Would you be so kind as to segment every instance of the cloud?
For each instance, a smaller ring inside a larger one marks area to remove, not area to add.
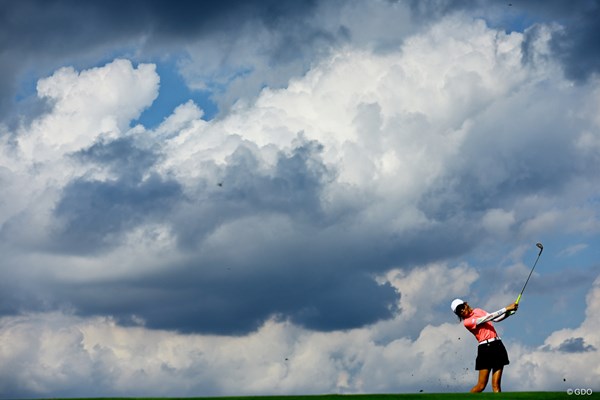
[[[20,40],[6,40],[3,44],[5,54],[0,65],[0,85],[3,95],[0,99],[0,116],[10,125],[19,124],[10,114],[17,109],[23,115],[40,112],[27,99],[31,94],[34,77],[46,74],[66,65],[64,59],[81,70],[97,64],[97,60],[115,55],[141,62],[150,59],[176,57],[181,73],[192,88],[208,90],[224,113],[239,99],[251,100],[265,87],[285,87],[289,78],[301,75],[325,57],[349,44],[365,49],[383,51],[397,48],[408,37],[429,27],[443,18],[460,13],[484,18],[493,26],[501,30],[521,32],[535,23],[543,24],[554,18],[560,18],[563,26],[552,34],[552,52],[561,60],[570,78],[581,81],[594,74],[598,65],[594,58],[595,19],[598,7],[596,1],[568,6],[553,1],[541,7],[536,2],[521,1],[513,7],[485,2],[461,2],[437,1],[399,2],[379,1],[368,6],[361,1],[339,2],[317,2],[310,0],[285,4],[274,1],[245,1],[232,0],[201,5],[186,0],[176,9],[169,2],[161,0],[146,2],[131,0],[125,4],[113,1],[80,3],[67,0],[50,4],[36,0],[3,5],[2,24],[7,35]],[[515,19],[529,24],[515,25]]]
[[[78,68],[87,69],[101,59],[116,55],[138,57],[138,62],[148,58],[183,52],[187,43],[199,38],[235,37],[240,33],[241,21],[266,20],[270,21],[285,20],[290,24],[311,13],[314,8],[314,1],[306,1],[284,4],[274,1],[249,1],[228,0],[216,3],[201,4],[191,1],[183,1],[177,8],[167,1],[142,1],[132,0],[125,3],[114,1],[81,3],[69,0],[52,3],[34,0],[27,0],[22,2],[4,4],[0,22],[6,34],[2,43],[4,55],[0,64],[0,86],[3,90],[0,99],[0,118],[10,118],[10,112],[20,108],[22,101],[15,101],[15,96],[22,98],[30,95],[28,86],[32,76],[44,75],[65,65],[65,60]],[[13,124],[19,121],[7,121]]]
[[[26,160],[38,162],[53,160],[70,152],[74,152],[92,145],[99,137],[116,138],[128,130],[130,121],[138,117],[144,109],[150,105],[158,95],[159,78],[155,71],[154,65],[142,64],[134,67],[130,61],[118,59],[104,66],[78,72],[70,67],[60,68],[52,76],[39,80],[37,87],[38,97],[48,99],[52,105],[51,112],[41,116],[26,127],[22,127],[18,134],[19,149]]]
[[[600,69],[600,59],[598,55],[600,49],[595,41],[591,39],[599,34],[597,22],[600,16],[600,3],[593,1],[580,8],[576,8],[568,11],[568,27],[553,38],[553,48],[563,62],[567,76],[575,80],[580,81],[586,80],[592,76],[597,76]]]
[[[285,394],[425,392],[467,391],[477,379],[474,364],[476,340],[450,314],[447,301],[431,323],[398,314],[394,320],[395,334],[382,340],[391,322],[381,322],[365,328],[331,332],[315,332],[286,321],[268,320],[254,332],[243,336],[187,335],[135,326],[125,327],[106,317],[83,318],[60,312],[1,317],[0,322],[0,339],[11,344],[0,349],[4,362],[0,368],[0,386],[7,397],[35,397],[55,393],[65,396],[95,395],[100,396],[213,396]],[[591,367],[597,358],[598,332],[596,312],[599,291],[597,281],[589,292],[586,310],[587,318],[577,328],[554,331],[539,348],[529,348],[520,344],[517,337],[504,339],[512,362],[505,370],[504,387],[512,391],[560,391],[573,386],[596,388],[599,372]],[[427,273],[414,272],[405,276],[401,284],[408,296],[402,300],[405,309],[436,308],[440,298],[453,298],[458,287],[448,287],[445,278],[424,283],[424,277],[461,277],[466,275],[470,267],[433,265],[426,268]],[[499,330],[518,321],[516,317],[496,325]],[[475,283],[453,279],[467,291]],[[586,351],[567,352],[573,345]],[[413,329],[418,333],[413,338],[405,334]],[[440,296],[426,301],[431,293]]]
[[[166,212],[175,220],[169,231],[182,249],[193,255],[179,266],[176,274],[168,267],[126,283],[110,282],[70,288],[64,291],[73,295],[62,296],[77,305],[80,311],[113,315],[125,321],[133,313],[144,319],[149,327],[187,331],[211,331],[223,333],[242,333],[255,329],[272,315],[279,315],[315,329],[333,330],[359,326],[392,316],[396,293],[392,288],[376,284],[359,263],[335,255],[325,247],[343,245],[332,240],[339,231],[324,234],[319,232],[323,217],[319,207],[318,195],[325,170],[317,163],[310,143],[301,144],[289,154],[281,154],[271,177],[256,173],[256,160],[252,153],[240,146],[233,155],[224,174],[222,186],[214,185],[203,196],[182,198],[176,208],[163,207],[164,203],[178,197],[179,191],[164,190],[166,183],[149,179],[131,189],[119,181],[108,184],[79,182],[65,189],[66,195],[58,205],[57,212],[71,218],[63,240],[79,251],[88,249],[80,243],[91,235],[91,249],[98,248],[97,239],[131,229],[131,223],[153,223],[153,212],[164,221]],[[116,285],[131,294],[130,300],[117,302],[103,298]],[[153,293],[160,293],[160,301],[140,307],[151,300]]]
[[[401,312],[395,320],[389,323],[381,323],[379,331],[383,334],[389,335],[388,338],[393,338],[400,334],[413,338],[419,335],[422,327],[445,319],[448,313],[449,305],[452,300],[460,296],[468,296],[470,285],[478,279],[478,274],[473,268],[466,265],[461,265],[451,268],[442,264],[432,264],[409,270],[399,268],[388,271],[383,279],[389,282],[401,295],[398,306]],[[431,290],[432,287],[444,289]],[[379,340],[383,340],[386,336],[382,336]]]
[[[589,247],[588,244],[584,243],[578,243],[580,244],[576,244],[569,246],[561,251],[559,254],[563,256],[572,256],[581,252]]]
[[[180,186],[177,182],[165,180],[155,174],[142,181],[124,182],[120,180],[113,182],[90,181],[80,180],[69,183],[65,189],[54,211],[57,225],[54,229],[53,245],[64,252],[86,253],[100,251],[106,246],[120,241],[121,232],[130,230],[140,223],[150,223],[154,220],[160,221],[175,205],[181,194]]]
[[[594,346],[590,345],[586,345],[584,340],[582,337],[568,339],[561,343],[556,350],[562,352],[573,353],[593,351],[598,350]]]
[[[511,227],[514,222],[514,214],[511,212],[505,212],[504,210],[496,209],[491,209],[484,215],[482,219],[482,223],[485,229],[500,236],[506,235],[510,230]]]
[[[533,0],[525,0],[517,2],[492,5],[484,1],[474,2],[416,2],[427,4],[418,6],[428,10],[433,8],[432,12],[443,15],[455,10],[462,11],[474,11],[480,15],[484,15],[492,26],[501,26],[508,30],[523,29],[522,24],[536,25],[536,23],[545,24],[555,21],[560,21],[561,28],[552,35],[551,44],[552,53],[561,63],[565,73],[568,78],[581,83],[597,75],[600,67],[598,56],[599,52],[597,42],[592,39],[598,35],[598,23],[600,3],[595,0],[583,3],[566,5],[564,2],[551,0],[542,4]]]
[[[369,275],[350,262],[349,269],[326,284],[315,284],[333,272],[324,247],[304,237],[307,232],[316,233],[324,218],[320,203],[321,187],[335,176],[320,159],[321,145],[298,136],[292,148],[274,152],[272,168],[261,170],[262,156],[254,143],[234,140],[234,151],[227,156],[225,166],[218,166],[211,160],[216,176],[192,177],[192,187],[183,187],[170,172],[154,170],[158,161],[166,158],[158,144],[151,141],[152,133],[110,122],[122,112],[132,120],[151,97],[133,97],[131,110],[108,103],[105,109],[88,106],[90,96],[98,96],[89,82],[115,88],[114,98],[119,99],[116,83],[124,90],[132,87],[125,79],[138,80],[137,76],[126,71],[133,65],[118,60],[100,69],[78,73],[63,69],[40,85],[40,93],[57,99],[52,112],[33,122],[31,131],[22,132],[19,142],[25,169],[30,156],[45,161],[41,175],[35,176],[41,187],[50,192],[46,201],[35,205],[45,218],[40,234],[41,246],[29,237],[29,224],[21,224],[36,217],[31,209],[7,219],[3,227],[4,235],[36,249],[52,253],[60,260],[75,254],[94,266],[88,273],[76,272],[77,280],[58,269],[59,260],[45,276],[49,283],[42,296],[23,301],[16,307],[37,310],[48,306],[73,308],[80,314],[114,315],[119,322],[128,323],[139,318],[150,327],[189,331],[244,333],[255,329],[273,315],[281,315],[317,329],[331,330],[358,326],[393,316],[392,304],[397,296],[392,288],[376,284]],[[192,255],[177,261],[179,268],[175,276],[168,264],[149,269],[135,280],[116,281],[136,260],[120,260],[124,267],[111,267],[103,274],[97,270],[108,267],[125,246],[141,246],[133,239],[142,237],[145,242],[167,243],[167,252],[192,251]],[[288,256],[302,251],[301,242],[311,248],[323,247],[322,252],[289,263]],[[141,75],[140,87],[156,88],[156,75]],[[48,175],[60,169],[63,178],[46,187]],[[159,136],[173,127],[174,119],[169,119],[158,130]],[[97,129],[92,122],[109,120],[109,131]],[[314,271],[324,270],[323,275],[301,276],[304,268]],[[278,277],[278,268],[285,264],[291,275]],[[297,224],[305,225],[305,231],[293,232]],[[57,136],[44,136],[53,128]],[[73,134],[61,137],[64,128]],[[73,259],[66,262],[75,270]],[[115,297],[121,291],[129,295]],[[195,111],[187,117],[198,117]],[[249,280],[244,268],[251,272]]]
[[[223,114],[238,101],[252,101],[263,88],[285,88],[290,79],[305,74],[313,66],[351,43],[353,47],[381,51],[397,48],[408,35],[419,30],[422,25],[411,21],[411,9],[403,3],[378,1],[375,7],[361,2],[314,2],[296,2],[296,8],[288,11],[269,9],[266,14],[275,18],[246,19],[235,27],[236,35],[224,34],[197,37],[185,46],[187,56],[180,64],[180,70],[190,87],[211,91]],[[383,25],[389,27],[384,32],[379,28]]]
[[[464,386],[468,379],[471,361],[469,344],[466,339],[464,329],[458,323],[427,325],[412,339],[399,335],[382,342],[378,323],[368,328],[329,332],[317,332],[286,321],[268,320],[252,333],[241,336],[182,334],[136,326],[125,327],[106,317],[84,318],[61,312],[5,317],[0,320],[0,337],[11,342],[11,346],[2,349],[3,365],[0,369],[0,385],[7,396],[42,396],[46,393],[59,393],[64,396],[90,395],[90,386],[96,395],[126,395],[131,396],[154,395],[247,395],[287,393],[345,393],[389,391],[402,387],[411,391],[433,391]],[[433,284],[439,293],[450,293],[444,282]],[[446,275],[458,274],[451,268],[440,266],[436,270]],[[432,286],[420,289],[417,297],[421,298]],[[397,325],[412,324],[409,319]]]
[[[600,340],[597,314],[600,303],[600,279],[596,278],[591,289],[588,293],[586,300],[585,319],[578,327],[557,330],[547,337],[543,345],[536,349],[520,349],[518,361],[514,368],[508,371],[509,376],[526,376],[530,388],[565,388],[575,386],[597,388],[599,370],[591,366],[597,365],[592,360],[597,359]]]
[[[130,126],[158,95],[160,79],[153,64],[137,64],[122,58],[96,68],[62,67],[40,80],[36,89],[48,108],[0,138],[1,217],[2,333],[14,347],[3,349],[7,364],[23,368],[1,370],[3,392],[27,397],[42,394],[89,395],[85,388],[98,387],[98,395],[230,395],[233,386],[245,394],[462,390],[471,384],[472,344],[464,343],[465,330],[449,316],[448,301],[463,294],[481,297],[472,286],[491,275],[486,265],[450,262],[479,252],[492,241],[501,240],[505,249],[550,231],[584,235],[597,232],[598,159],[594,146],[598,124],[595,102],[599,91],[596,80],[578,86],[565,79],[550,50],[555,27],[544,25],[526,33],[504,31],[461,12],[415,29],[396,45],[375,46],[371,28],[355,30],[363,5],[353,3],[339,15],[350,26],[323,37],[326,44],[361,36],[364,46],[330,47],[300,74],[294,68],[284,71],[284,56],[279,50],[264,56],[279,60],[272,86],[261,87],[261,75],[248,84],[261,92],[236,102],[220,117],[205,121],[200,107],[191,102],[180,105],[158,127]],[[599,346],[590,314],[579,328],[547,334],[544,351],[514,343],[515,369],[541,390],[558,386],[550,380],[565,371],[541,366],[550,352],[581,373],[582,385],[598,375],[582,373]],[[528,273],[522,262],[515,260],[487,296],[489,304],[508,295],[511,276]],[[230,62],[235,66],[262,65],[252,52]],[[181,31],[163,27],[173,41],[179,33],[197,33],[188,19]],[[548,281],[581,280],[590,272],[569,278],[553,275]],[[28,348],[26,332],[43,332]],[[595,310],[596,287],[590,293],[587,310]],[[246,29],[262,28],[267,42],[272,32],[259,23]]]
[[[49,235],[53,225],[52,211],[61,197],[64,187],[75,187],[74,182],[88,179],[83,177],[87,175],[93,180],[94,165],[84,165],[71,156],[88,148],[97,149],[102,141],[109,142],[126,135],[131,120],[136,118],[157,96],[159,79],[152,65],[139,64],[136,68],[128,60],[116,60],[101,67],[79,72],[71,68],[62,68],[52,75],[38,82],[38,95],[51,101],[52,107],[29,124],[23,124],[3,142],[1,164],[4,168],[4,179],[12,193],[5,203],[1,234],[7,242],[35,248],[48,248]],[[91,153],[87,155],[91,164],[96,164]]]
[[[102,67],[81,71],[64,67],[38,83],[39,96],[52,99],[53,109],[17,131],[19,173],[33,178],[31,205],[7,217],[1,232],[8,242],[56,256],[43,275],[48,285],[41,300],[33,296],[16,308],[66,307],[81,315],[110,315],[126,325],[140,319],[149,328],[197,332],[245,334],[257,329],[270,318],[288,320],[307,328],[325,331],[356,328],[393,318],[398,294],[392,285],[376,283],[375,276],[463,253],[491,237],[527,236],[563,223],[550,197],[559,196],[584,176],[594,181],[595,158],[582,156],[566,131],[590,132],[587,118],[558,118],[565,98],[573,108],[593,95],[587,87],[542,84],[555,70],[550,64],[522,64],[523,34],[497,31],[461,15],[444,20],[410,39],[397,51],[341,50],[283,88],[265,88],[253,104],[241,102],[226,116],[206,122],[193,102],[182,105],[155,130],[128,126],[157,96],[159,79],[153,66],[119,59]],[[139,254],[154,246],[167,254],[146,268],[134,259],[123,259],[113,266],[118,254]],[[78,273],[73,255],[94,266]],[[542,104],[529,101],[540,96],[554,100]],[[532,156],[530,149],[542,146],[543,156]],[[60,271],[65,262],[77,280]],[[556,117],[540,118],[549,108]],[[534,208],[529,202],[533,195],[540,196]],[[16,255],[18,265],[30,258]],[[580,201],[590,192],[584,188]]]

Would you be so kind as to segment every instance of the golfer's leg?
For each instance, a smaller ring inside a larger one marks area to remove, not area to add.
[[[498,369],[494,369],[492,375],[492,388],[494,392],[501,392],[501,381],[503,369],[502,367]]]
[[[485,388],[487,384],[489,378],[490,370],[488,369],[484,369],[479,371],[479,375],[477,384],[469,391],[474,392],[482,392]]]

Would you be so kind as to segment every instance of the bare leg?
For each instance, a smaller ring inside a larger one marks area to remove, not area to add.
[[[494,392],[501,392],[501,381],[503,369],[501,366],[501,368],[493,370],[492,379],[492,388]]]
[[[472,392],[482,392],[485,388],[487,384],[489,378],[490,370],[486,369],[479,371],[479,375],[477,384],[469,391]]]

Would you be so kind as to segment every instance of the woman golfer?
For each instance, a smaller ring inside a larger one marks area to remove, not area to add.
[[[479,372],[478,382],[471,390],[471,392],[482,392],[485,388],[489,379],[490,371],[492,371],[492,388],[494,392],[501,392],[501,382],[503,367],[509,364],[508,354],[493,325],[492,322],[498,322],[508,317],[512,312],[517,310],[518,304],[514,303],[493,313],[489,313],[479,308],[472,309],[468,303],[460,299],[454,299],[451,304],[452,311],[458,316],[465,326],[475,337],[479,343],[476,361],[476,368]]]

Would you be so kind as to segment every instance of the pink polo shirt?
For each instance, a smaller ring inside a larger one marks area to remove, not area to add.
[[[498,336],[495,329],[490,321],[480,323],[478,326],[477,319],[490,315],[485,311],[476,307],[471,314],[463,321],[464,326],[472,333],[474,334],[478,342],[494,338]]]

